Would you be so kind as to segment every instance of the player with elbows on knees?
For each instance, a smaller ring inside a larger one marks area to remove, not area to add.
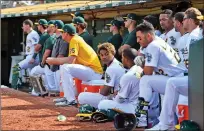
[[[103,43],[98,46],[98,53],[100,57],[102,62],[107,65],[107,68],[105,72],[105,81],[104,86],[100,91],[100,93],[83,92],[79,94],[78,100],[80,104],[88,104],[96,108],[97,108],[100,101],[106,99],[112,99],[112,97],[116,95],[119,89],[119,83],[120,79],[125,72],[125,68],[123,66],[114,56],[116,52],[114,45],[113,45],[110,43]]]
[[[166,83],[169,78],[175,76],[183,75],[185,69],[178,67],[178,62],[179,64],[180,59],[177,53],[163,40],[155,37],[154,28],[151,23],[145,22],[136,27],[136,34],[137,40],[141,46],[145,49],[144,53],[145,57],[145,65],[143,70],[142,77],[140,80],[139,89],[140,90],[139,95],[139,101],[137,113],[136,113],[138,121],[138,125],[142,125],[143,127],[147,127],[148,121],[148,116],[149,104],[152,98],[153,94],[153,92],[157,92],[164,95]],[[155,71],[155,76],[154,74]]]
[[[45,75],[44,69],[45,63],[45,59],[46,61],[47,57],[51,56],[52,49],[54,44],[56,40],[56,37],[54,31],[55,31],[54,24],[55,21],[54,20],[50,20],[48,23],[47,33],[48,32],[50,36],[50,37],[46,39],[44,45],[43,43],[42,55],[43,53],[42,59],[39,65],[33,68],[31,71],[30,75],[33,76],[41,76],[44,83],[45,88],[48,89],[47,81]],[[39,96],[39,95],[36,91],[35,93],[34,87],[31,94],[34,95]]]
[[[64,93],[64,98],[59,99],[56,104],[56,106],[68,106],[75,105],[77,104],[75,96],[76,92],[76,89],[73,84],[73,78],[77,78],[83,81],[98,80],[100,80],[102,76],[103,72],[102,67],[99,60],[97,55],[93,49],[79,36],[76,33],[76,29],[73,24],[65,24],[63,28],[63,32],[62,37],[65,41],[69,43],[69,55],[68,57],[58,58],[49,57],[46,61],[49,65],[61,65],[60,67],[60,71],[62,83],[62,85]]]
[[[154,127],[148,130],[174,130],[174,113],[176,110],[176,106],[178,102],[180,94],[186,96],[188,96],[188,87],[189,89],[188,82],[188,70],[186,70],[184,76],[180,77],[173,77],[169,79],[168,80],[166,86],[165,94],[164,96],[163,105],[160,116],[160,122]],[[199,22],[200,22],[199,18],[203,18],[199,10],[195,8],[190,8],[185,11],[185,12],[183,20],[183,27],[189,34],[187,38],[182,42],[186,43],[186,45],[182,47],[180,51],[183,56],[183,58],[181,64],[182,65],[186,65],[187,68],[188,68],[189,49],[190,45],[190,44],[194,44],[194,42],[202,38],[202,34],[201,31],[203,31],[199,29]]]
[[[120,82],[120,86],[119,90],[117,94],[113,99],[114,100],[103,100],[99,103],[98,108],[99,110],[118,109],[124,112],[125,113],[130,113],[135,114],[136,112],[136,108],[138,104],[139,90],[140,74],[142,73],[143,69],[142,69],[144,62],[145,61],[141,62],[142,60],[135,65],[134,60],[137,56],[137,52],[135,49],[131,48],[127,48],[122,51],[122,62],[124,66],[124,67],[128,69],[128,72],[121,77]],[[153,122],[154,121],[158,121],[157,118],[159,115],[159,97],[158,93],[153,93],[153,97],[150,105],[151,109],[149,113],[149,121]]]

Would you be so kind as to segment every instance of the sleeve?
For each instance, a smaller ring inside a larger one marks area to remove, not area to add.
[[[145,66],[157,67],[158,65],[160,50],[160,48],[156,46],[152,45],[148,45],[151,47],[147,48],[145,55]]]
[[[111,68],[107,68],[105,74],[105,85],[107,86],[114,87],[115,85],[116,77],[116,73],[114,73],[114,69]]]
[[[60,43],[59,51],[59,55],[63,55],[66,56],[67,54],[68,47],[68,43],[63,40],[61,40]]]
[[[39,42],[37,42],[41,45],[43,45],[45,42],[49,37],[44,35],[43,34],[40,38]]]
[[[78,56],[79,50],[79,46],[77,41],[74,40],[70,42],[69,45],[69,56]]]
[[[32,45],[38,44],[39,40],[39,36],[37,32],[36,34],[33,34],[31,38]]]

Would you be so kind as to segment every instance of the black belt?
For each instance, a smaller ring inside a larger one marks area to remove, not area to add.
[[[188,73],[184,73],[184,76],[188,76]]]

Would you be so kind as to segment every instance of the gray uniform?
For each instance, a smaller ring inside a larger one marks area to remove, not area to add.
[[[48,66],[45,66],[45,76],[47,80],[48,88],[49,91],[59,91],[60,75],[59,66],[55,65],[51,65],[49,70]],[[51,57],[57,57],[59,55],[64,55],[65,57],[68,56],[68,43],[63,40],[61,36],[57,36],[55,44],[54,44],[52,52]]]
[[[53,49],[52,52],[51,57],[58,57],[56,56],[60,55],[68,56],[68,43],[63,40],[62,37],[63,36],[58,36],[56,40],[56,42],[54,46],[53,45]],[[54,72],[58,70],[59,70],[59,66],[57,65],[51,65],[50,68],[50,70]]]

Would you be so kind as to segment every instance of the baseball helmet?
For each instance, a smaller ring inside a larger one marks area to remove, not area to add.
[[[136,116],[133,114],[121,113],[123,114],[117,114],[114,118],[114,126],[117,130],[122,131],[129,131],[133,130],[136,126]]]

